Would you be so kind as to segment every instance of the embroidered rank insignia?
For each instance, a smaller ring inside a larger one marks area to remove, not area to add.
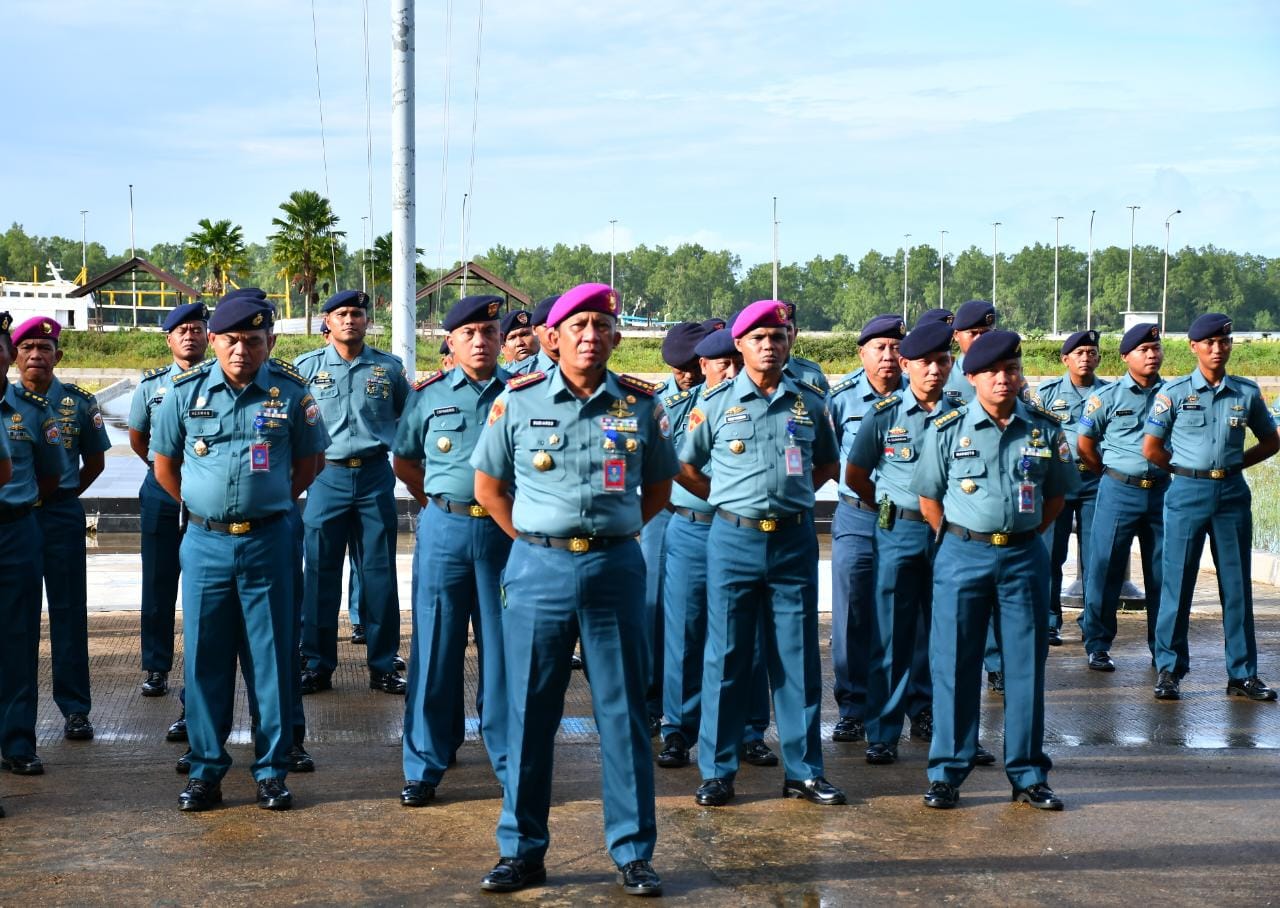
[[[661,385],[645,381],[630,375],[622,374],[617,376],[618,382],[627,388],[651,397],[661,388]]]
[[[443,371],[438,371],[419,380],[413,384],[413,390],[418,391],[442,379],[447,374]]]
[[[897,394],[895,394],[877,401],[872,408],[879,412],[897,404],[901,401],[901,397]]]
[[[536,371],[516,376],[507,381],[507,388],[514,391],[524,389],[540,382],[544,380],[548,377],[546,372],[540,371]]]

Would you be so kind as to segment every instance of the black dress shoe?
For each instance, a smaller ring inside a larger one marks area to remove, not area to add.
[[[842,790],[831,784],[824,777],[818,776],[804,780],[784,780],[782,796],[786,798],[801,798],[815,804],[823,806],[843,805],[847,803],[846,797]]]
[[[1114,672],[1116,667],[1114,662],[1106,651],[1100,651],[1088,654],[1088,668],[1095,671],[1104,672]]]
[[[662,892],[662,881],[649,862],[644,860],[637,860],[629,863],[620,869],[622,877],[622,884],[623,890],[626,894],[640,896],[660,896]]]
[[[910,738],[916,740],[931,741],[933,732],[933,718],[931,708],[925,707],[919,714],[910,720]]]
[[[544,864],[528,862],[522,859],[503,857],[482,880],[480,885],[483,890],[495,892],[513,892],[529,886],[544,883],[546,879],[546,870]]]
[[[39,757],[35,754],[28,756],[22,756],[6,758],[0,761],[0,768],[17,775],[42,775],[44,771],[43,763]]]
[[[1011,801],[1026,803],[1038,809],[1062,811],[1065,806],[1063,801],[1056,795],[1047,783],[1037,783],[1025,788],[1019,789],[1013,789]]]
[[[873,765],[888,765],[894,763],[897,758],[897,750],[894,746],[884,743],[873,743],[866,749],[865,758],[867,763]]]
[[[188,736],[184,710],[178,719],[170,725],[166,733],[166,741],[173,742],[184,742],[188,740]]]
[[[1276,691],[1268,687],[1257,675],[1242,679],[1228,679],[1226,690],[1227,696],[1239,696],[1246,697],[1252,700],[1263,702],[1275,701],[1277,697]]]
[[[1049,646],[1059,646],[1063,645],[1063,639],[1059,628],[1049,628],[1047,634],[1047,642]]]
[[[207,782],[200,779],[190,779],[184,789],[179,796],[179,806],[181,811],[196,812],[207,810],[222,802],[222,792],[219,784]]]
[[[674,732],[665,739],[663,748],[657,756],[656,761],[657,765],[664,768],[681,768],[689,765],[690,760],[689,753],[689,747],[681,732]]]
[[[393,659],[393,670],[402,672],[406,670],[407,664],[403,657],[398,652]]]
[[[390,694],[404,695],[407,689],[407,685],[403,677],[397,672],[379,672],[371,670],[369,683],[370,689]]]
[[[175,771],[179,774],[187,775],[190,774],[192,751],[188,748],[179,758],[176,762],[175,767]]]
[[[1002,670],[997,672],[987,672],[987,686],[989,691],[1002,695],[1004,694],[1004,674]]]
[[[583,670],[584,665],[581,657],[577,653],[571,654],[570,666],[571,664],[571,670]]]
[[[1154,697],[1158,700],[1176,701],[1181,699],[1179,678],[1172,672],[1162,670],[1158,676],[1157,682],[1154,688]]]
[[[742,745],[741,752],[741,759],[752,765],[764,767],[770,767],[777,766],[779,761],[777,755],[762,741],[755,741]]]
[[[996,755],[978,744],[972,761],[974,766],[993,766],[997,761]]]
[[[938,809],[950,809],[958,806],[960,798],[958,787],[942,781],[932,783],[924,795],[923,800],[926,806]]]
[[[436,790],[435,786],[420,780],[407,780],[400,795],[401,805],[407,807],[420,807],[424,806],[434,799]]]
[[[268,778],[259,781],[257,785],[257,804],[260,808],[268,810],[289,810],[292,806],[293,800],[292,795],[281,778]]]
[[[82,713],[73,713],[67,716],[64,725],[64,738],[68,740],[91,740],[94,736],[94,729],[87,715]]]
[[[841,717],[836,723],[833,730],[832,739],[837,742],[858,742],[865,739],[865,727],[862,720],[850,717]]]
[[[650,738],[656,738],[661,735],[662,723],[662,716],[649,716],[647,720],[647,726]]]
[[[141,695],[145,697],[156,697],[163,696],[168,690],[168,673],[161,671],[149,671],[145,680],[141,686]]]
[[[304,669],[301,673],[299,681],[300,693],[305,696],[333,688],[331,673],[322,672],[311,669]]]
[[[290,763],[290,771],[306,773],[314,772],[316,767],[314,760],[301,744],[295,744],[290,749],[288,755]]]
[[[726,805],[734,796],[734,786],[731,780],[719,778],[711,778],[703,781],[695,793],[695,800],[698,805],[717,807]]]
[[[355,645],[367,645],[367,639],[364,624],[353,624],[350,638],[350,642]]]

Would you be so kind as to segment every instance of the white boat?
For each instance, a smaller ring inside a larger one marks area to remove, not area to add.
[[[91,313],[96,303],[91,293],[80,297],[69,297],[70,293],[78,289],[79,285],[63,277],[59,269],[50,261],[46,266],[53,279],[44,282],[11,280],[7,278],[0,279],[0,311],[9,311],[15,325],[33,316],[48,316],[60,323],[64,329],[83,330],[88,327]]]

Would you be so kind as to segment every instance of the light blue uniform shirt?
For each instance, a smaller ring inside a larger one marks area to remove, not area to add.
[[[873,416],[875,404],[905,390],[908,381],[903,375],[897,388],[887,395],[882,396],[871,386],[864,369],[859,368],[833,385],[828,395],[827,404],[840,453],[840,463],[847,462],[856,436],[862,423]],[[857,498],[856,494],[846,483],[841,469],[839,480],[839,492],[850,497]]]
[[[150,436],[155,412],[173,387],[173,378],[185,371],[177,362],[144,372],[132,397],[128,419],[128,428]]]
[[[33,504],[38,498],[37,477],[59,475],[64,472],[66,458],[61,442],[58,424],[44,397],[28,390],[17,383],[8,382],[4,393],[0,400],[0,415],[7,430],[7,439],[13,474],[11,480],[0,487],[0,506],[19,507]]]
[[[1079,435],[1101,441],[1102,465],[1130,476],[1147,476],[1154,469],[1142,452],[1143,439],[1146,419],[1156,394],[1165,384],[1159,379],[1149,388],[1143,389],[1127,372],[1123,377],[1106,385],[1089,398],[1079,419]]]
[[[878,496],[888,495],[897,507],[919,510],[918,495],[911,490],[910,483],[921,454],[921,445],[927,439],[933,420],[956,408],[945,396],[937,403],[932,411],[925,409],[909,388],[885,399],[898,401],[883,407],[865,419],[852,444],[846,460],[872,473]]]
[[[609,372],[591,397],[579,399],[566,387],[558,368],[547,375],[518,377],[496,400],[470,462],[475,469],[516,486],[512,520],[518,532],[557,537],[635,535],[642,527],[639,487],[670,480],[679,469],[669,439],[669,424],[660,403],[652,395],[652,386]]]
[[[154,414],[151,447],[158,454],[181,460],[181,497],[195,515],[222,523],[262,518],[291,508],[292,462],[324,452],[330,441],[315,401],[307,391],[304,379],[288,364],[273,359],[261,367],[253,380],[238,392],[228,384],[217,361],[209,361],[174,378],[174,385]],[[250,470],[254,445],[267,444],[267,470]]]
[[[829,393],[830,385],[819,363],[803,357],[791,355],[783,370],[793,378],[805,381],[818,388],[824,393]]]
[[[917,496],[941,501],[947,522],[981,533],[1013,533],[1039,529],[1043,516],[1043,500],[1075,491],[1079,481],[1071,450],[1061,425],[1017,399],[1009,422],[1002,431],[982,406],[975,402],[936,419],[926,438],[910,488]],[[1026,480],[1034,484],[1034,510],[1020,513],[1020,485]]]
[[[1271,412],[1273,420],[1278,427],[1280,427],[1280,396],[1277,396],[1276,400],[1272,403]]]
[[[484,428],[492,405],[504,388],[509,374],[499,367],[487,383],[472,382],[460,366],[446,372],[438,372],[417,383],[402,416],[392,449],[395,456],[408,460],[423,462],[425,468],[424,491],[428,497],[442,496],[456,503],[467,504],[474,501],[474,470],[469,461]]]
[[[60,382],[55,376],[44,396],[57,419],[62,445],[66,454],[59,490],[78,490],[80,483],[80,454],[101,453],[110,449],[111,445],[95,396],[73,384]]]
[[[679,454],[681,460],[701,469],[710,463],[710,505],[752,519],[790,515],[813,508],[815,498],[812,480],[814,466],[837,462],[839,454],[821,392],[784,374],[772,397],[766,397],[743,370],[733,380],[701,391],[696,405],[690,411]],[[785,449],[794,445],[801,453],[800,475],[787,475]]]
[[[359,457],[374,457],[390,450],[396,437],[397,422],[404,409],[409,390],[402,360],[366,344],[356,358],[348,363],[331,343],[322,348],[302,354],[295,361],[295,367],[305,379],[318,405],[331,441],[324,456],[337,460]]]
[[[1276,426],[1256,383],[1240,376],[1226,375],[1216,389],[1212,387],[1198,367],[1190,375],[1169,381],[1156,395],[1145,426],[1145,434],[1161,439],[1172,452],[1171,464],[1187,469],[1202,470],[1223,469],[1242,466],[1246,426],[1260,439],[1276,434]]]
[[[1093,384],[1086,387],[1076,386],[1067,374],[1057,378],[1048,380],[1041,384],[1032,395],[1032,401],[1058,419],[1065,432],[1072,451],[1076,451],[1080,426],[1078,421],[1084,410],[1090,396],[1110,383],[1096,377]]]
[[[664,387],[661,399],[671,430],[671,439],[674,450],[679,451],[686,432],[688,417],[705,385],[699,385],[684,391],[679,390],[672,382],[670,387]],[[714,510],[708,502],[696,496],[677,483],[673,485],[670,502],[672,506],[688,508],[703,513],[710,513]]]
[[[966,403],[973,399],[975,393],[974,388],[963,370],[963,364],[964,354],[957,354],[954,359],[954,364],[952,370],[944,384],[943,396],[953,404]]]

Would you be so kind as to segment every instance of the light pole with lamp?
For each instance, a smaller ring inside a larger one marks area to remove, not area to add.
[[[940,274],[939,279],[940,281],[939,308],[945,308],[944,298],[945,284],[945,237],[948,231],[943,228],[940,232],[940,245],[939,258]]]
[[[909,241],[912,235],[908,233],[904,235],[904,257],[903,280],[904,293],[903,294],[903,321],[906,322],[908,317],[908,267],[910,247]]]
[[[86,283],[88,278],[87,271],[87,253],[86,230],[86,217],[90,210],[82,209],[80,211],[82,222],[82,270],[85,275]]]
[[[1131,235],[1129,251],[1128,281],[1127,302],[1127,310],[1132,312],[1133,270],[1134,235],[1136,212],[1142,206],[1134,205],[1127,206],[1131,212]]]
[[[610,266],[610,286],[615,288],[615,268],[616,246],[616,227],[617,219],[610,219],[611,231],[611,243]]]
[[[991,299],[994,308],[996,301],[997,264],[998,234],[998,228],[1003,222],[993,222],[992,280]]]
[[[1060,223],[1064,216],[1055,216],[1055,244],[1054,277],[1053,318],[1053,335],[1057,337],[1058,331],[1059,295],[1059,259],[1060,237]]]
[[[1091,329],[1092,312],[1091,293],[1092,267],[1092,260],[1093,246],[1092,237],[1094,218],[1096,214],[1096,210],[1091,210],[1088,238],[1087,271],[1086,308],[1086,329]]]
[[[1169,249],[1170,243],[1171,219],[1176,215],[1181,213],[1181,209],[1176,209],[1167,216],[1164,223],[1166,234],[1166,241],[1164,258],[1161,321],[1161,331],[1167,331],[1167,302]]]

